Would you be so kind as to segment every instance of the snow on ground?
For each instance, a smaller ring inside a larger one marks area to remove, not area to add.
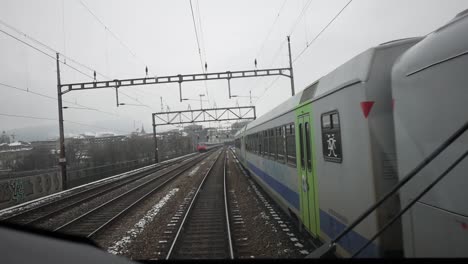
[[[199,170],[200,166],[199,164],[198,166],[197,166],[189,172],[188,176],[192,176]]]
[[[155,217],[161,209],[179,190],[178,188],[175,188],[170,191],[156,204],[152,208],[146,212],[145,216],[136,223],[133,228],[126,232],[126,234],[119,240],[113,243],[113,245],[108,248],[107,252],[114,254],[122,254],[126,252],[128,244],[130,244],[134,238],[136,238],[139,234],[143,232],[145,228],[148,223],[152,222]]]

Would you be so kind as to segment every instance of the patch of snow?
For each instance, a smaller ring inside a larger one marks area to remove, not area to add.
[[[192,176],[199,170],[200,166],[199,164],[198,166],[197,166],[189,172],[188,176]]]
[[[127,250],[127,245],[131,243],[131,241],[135,238],[141,233],[143,232],[147,224],[152,222],[155,217],[161,209],[179,190],[178,188],[175,188],[170,191],[156,204],[149,210],[147,212],[144,217],[137,222],[132,229],[126,232],[126,233],[120,240],[116,241],[113,245],[109,247],[107,251],[115,255],[125,253]]]

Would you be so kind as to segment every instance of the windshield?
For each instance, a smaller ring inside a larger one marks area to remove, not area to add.
[[[306,258],[467,257],[468,210],[466,206],[468,181],[464,175],[467,139],[466,87],[468,13],[466,1],[419,0],[415,1],[310,1],[263,0],[255,1],[110,1],[20,1],[2,0],[0,19],[0,221],[87,238],[109,253],[137,260],[174,259],[199,259]]]

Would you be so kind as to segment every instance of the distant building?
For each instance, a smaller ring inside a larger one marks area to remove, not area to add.
[[[59,141],[57,140],[51,140],[47,141],[32,141],[31,144],[32,148],[45,151],[45,152],[49,152],[51,154],[57,154],[59,149]]]
[[[10,142],[10,137],[5,133],[7,132],[3,131],[0,137],[0,144],[5,143],[9,144]]]
[[[14,168],[18,162],[20,162],[29,154],[32,149],[31,143],[21,141],[17,141],[12,143],[0,143],[0,170],[6,170]]]

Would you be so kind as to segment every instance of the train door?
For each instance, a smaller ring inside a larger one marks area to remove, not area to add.
[[[314,236],[318,236],[319,224],[319,220],[317,198],[318,198],[316,185],[313,151],[314,147],[313,138],[312,122],[311,121],[310,104],[300,108],[297,112],[296,138],[297,152],[297,166],[299,175],[300,203],[301,218],[304,225]]]

